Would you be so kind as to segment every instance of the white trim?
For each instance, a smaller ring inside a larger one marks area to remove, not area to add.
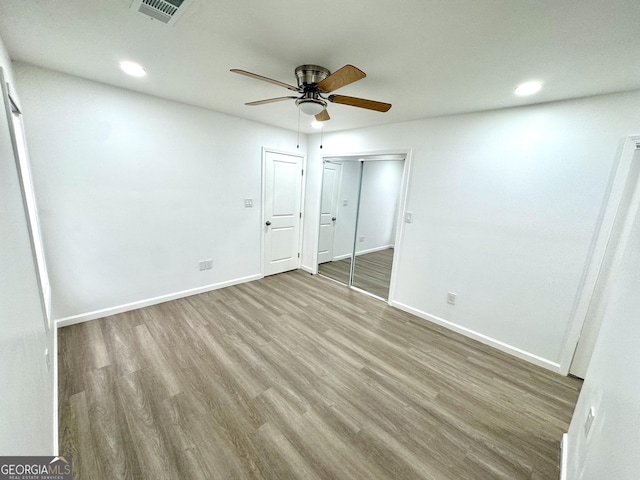
[[[389,305],[400,309],[423,319],[439,325],[490,346],[514,356],[557,373],[559,372],[560,365],[531,353],[488,336],[446,320],[419,310],[396,301],[389,301]]]
[[[308,266],[302,265],[301,264],[300,269],[313,275],[317,273],[312,268]]]
[[[8,127],[20,189],[28,234],[39,294],[46,335],[52,330],[52,324],[49,306],[51,301],[47,299],[47,294],[50,294],[50,287],[45,291],[45,283],[49,285],[49,280],[43,277],[43,273],[46,274],[46,262],[40,258],[37,252],[36,239],[42,237],[36,235],[35,229],[40,230],[36,199],[33,197],[33,207],[30,203],[26,188],[27,183],[33,187],[28,156],[25,160],[26,170],[22,165],[14,114],[11,108],[11,104],[17,105],[10,93],[11,86],[4,76],[4,70],[0,66],[0,91],[2,95],[2,103],[4,104]],[[21,139],[26,153],[26,138],[23,130],[21,130]],[[19,115],[21,128],[23,127],[21,112]]]
[[[394,245],[389,244],[384,246],[376,247],[360,251],[357,251],[355,255],[358,256],[376,252],[386,250],[391,248],[395,248]],[[343,254],[335,257],[330,261],[338,261],[352,257],[351,253],[347,253],[349,254]]]
[[[59,407],[59,389],[58,366],[58,350],[57,325],[54,321],[53,326],[53,366],[54,370],[53,375],[53,420],[53,456],[59,456],[59,417],[58,413]]]
[[[364,250],[358,251],[356,251],[356,256],[365,255],[367,254],[385,250],[387,249],[394,248],[394,245],[388,244],[390,245],[386,245],[372,248]]]
[[[177,299],[211,291],[260,279],[264,277],[262,274],[257,274],[217,283],[151,298],[117,306],[94,311],[67,317],[57,320],[56,324],[58,328],[88,321],[133,310]]]
[[[630,136],[625,139],[617,164],[614,168],[608,190],[605,195],[602,212],[596,228],[593,241],[587,259],[581,285],[577,295],[568,329],[562,346],[560,362],[560,372],[563,376],[568,374],[587,315],[596,286],[618,210],[631,169],[636,150],[640,141],[640,136]]]
[[[412,149],[405,152],[404,168],[401,188],[396,221],[396,236],[394,240],[394,251],[388,297],[389,304],[394,301],[398,274],[398,269],[392,267],[400,264],[400,260],[405,229],[406,224],[404,220],[407,207],[409,192],[410,177],[412,165]]]
[[[568,476],[568,434],[564,432],[561,442],[560,447],[561,451],[560,470],[560,480],[567,480]]]

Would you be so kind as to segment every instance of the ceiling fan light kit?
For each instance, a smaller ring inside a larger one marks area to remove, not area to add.
[[[319,95],[312,92],[307,92],[300,98],[296,99],[295,103],[299,108],[302,112],[308,115],[316,115],[320,113],[327,108],[327,102],[320,98]]]
[[[382,112],[386,112],[391,108],[391,104],[370,100],[340,95],[326,95],[349,84],[366,77],[365,73],[351,65],[346,65],[333,73],[321,66],[307,64],[296,67],[295,74],[298,86],[297,87],[260,75],[238,69],[231,69],[231,72],[236,73],[280,86],[299,93],[300,97],[291,96],[279,97],[245,103],[247,105],[254,106],[294,99],[297,106],[305,114],[315,116],[316,121],[322,122],[330,119],[327,109],[327,102],[335,103]]]
[[[304,113],[308,115],[316,115],[323,111],[326,107],[326,102],[321,100],[311,99],[296,99],[296,104],[300,109]]]

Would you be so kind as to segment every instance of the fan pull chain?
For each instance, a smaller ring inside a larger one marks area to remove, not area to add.
[[[324,148],[323,147],[322,142],[323,144],[323,138],[324,122],[321,127],[320,134],[320,149]]]
[[[300,109],[298,109],[298,119],[297,136],[297,147],[295,148],[299,149],[299,144],[300,126]]]

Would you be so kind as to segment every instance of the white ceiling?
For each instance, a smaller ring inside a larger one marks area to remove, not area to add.
[[[131,0],[2,0],[0,7],[0,33],[12,59],[293,130],[297,128],[298,116],[294,101],[249,107],[244,102],[292,94],[288,90],[228,72],[237,67],[295,85],[294,67],[307,63],[318,64],[334,71],[349,62],[366,72],[368,77],[335,93],[393,103],[393,108],[386,114],[340,105],[330,105],[331,120],[324,126],[327,132],[450,114],[522,105],[640,88],[640,0],[325,0],[319,3],[297,0],[195,0],[174,26],[164,25],[130,9]],[[512,95],[516,84],[533,79],[543,81],[545,89],[534,97],[522,98]],[[127,76],[117,66],[123,58],[141,63],[149,73],[143,80]],[[302,114],[301,131],[311,133],[310,118]]]

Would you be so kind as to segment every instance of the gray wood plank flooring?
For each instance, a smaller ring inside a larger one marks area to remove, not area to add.
[[[518,479],[558,479],[559,439],[566,432],[582,381],[556,375],[398,310],[324,278],[297,271],[59,329],[60,454],[73,455],[75,479],[420,479],[447,480]]]
[[[389,296],[389,291],[394,249],[390,248],[384,250],[356,256],[353,285],[386,300]],[[351,258],[341,260],[328,262],[319,265],[318,268],[319,273],[342,283],[348,284],[350,272]]]

